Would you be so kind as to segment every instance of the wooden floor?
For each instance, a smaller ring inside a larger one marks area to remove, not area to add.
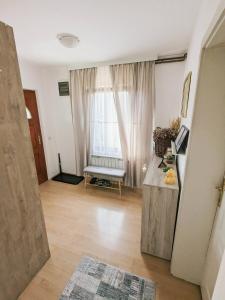
[[[147,255],[140,254],[141,210],[141,197],[136,192],[126,191],[121,200],[116,193],[89,187],[86,192],[82,183],[76,186],[50,181],[48,181],[40,186],[45,219],[50,247],[51,257],[42,269],[36,276],[19,298],[21,300],[56,300],[59,296],[82,256],[88,255],[99,259],[105,262],[148,278],[152,279],[157,285],[157,300],[193,300],[201,299],[200,292],[198,287],[178,279],[170,275],[169,267],[169,262]]]

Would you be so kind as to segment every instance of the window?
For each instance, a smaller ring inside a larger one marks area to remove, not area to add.
[[[91,121],[90,125],[91,139],[91,153],[94,155],[111,157],[122,158],[121,148],[116,110],[114,102],[113,93],[110,89],[102,90],[104,89],[99,89],[94,93],[91,104]]]

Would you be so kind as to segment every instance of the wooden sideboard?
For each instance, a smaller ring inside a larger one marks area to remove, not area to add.
[[[176,218],[178,204],[179,190],[178,179],[174,185],[169,185],[164,183],[164,178],[165,174],[158,166],[160,163],[161,159],[155,156],[154,156],[148,168],[143,184],[143,196],[142,219],[141,246],[141,251],[145,253],[160,257],[169,260],[171,259]],[[171,165],[174,169],[177,175],[176,165]]]

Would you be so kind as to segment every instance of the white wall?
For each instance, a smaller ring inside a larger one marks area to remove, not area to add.
[[[44,86],[45,96],[46,102],[48,103],[46,109],[48,109],[54,122],[54,136],[56,145],[55,154],[60,153],[61,157],[62,168],[64,172],[74,174],[75,169],[74,141],[72,119],[70,97],[68,96],[59,96],[58,85],[58,81],[69,81],[69,70],[65,67],[47,67],[42,69],[42,77],[44,81],[43,88]]]
[[[20,60],[19,62],[22,84],[23,88],[26,89],[35,90],[36,94],[37,101],[41,126],[42,136],[43,137],[44,149],[46,161],[48,176],[50,178],[58,172],[56,150],[55,130],[54,123],[54,118],[52,118],[51,101],[53,99],[46,98],[43,84],[44,82],[42,75],[42,71],[41,67],[22,60]]]
[[[62,167],[64,172],[70,173],[74,174],[74,142],[72,120],[70,100],[70,96],[59,96],[58,89],[58,81],[69,81],[69,70],[65,67],[49,67],[39,66],[20,60],[20,68],[23,87],[27,89],[31,89],[36,91],[40,119],[47,165],[48,177],[51,178],[58,173],[58,166],[57,153],[61,154]],[[156,126],[168,127],[171,120],[179,115],[180,111],[184,70],[185,62],[172,63],[156,65],[155,71],[156,81],[155,79],[156,95],[156,114],[155,116]]]
[[[200,12],[197,20],[198,20],[193,33],[192,40],[189,47],[187,59],[185,69],[185,78],[189,72],[192,71],[192,75],[190,91],[189,98],[188,111],[187,118],[182,118],[182,124],[186,125],[190,129],[192,123],[192,119],[194,110],[195,96],[197,87],[199,67],[200,65],[201,50],[203,45],[221,13],[224,1],[225,0],[203,0]],[[187,155],[181,155],[178,157],[179,165],[179,171],[181,179],[181,182],[183,182],[185,170]]]
[[[171,121],[172,120],[180,116],[181,105],[183,84],[184,76],[185,62],[176,62],[178,63],[157,64],[155,67],[155,95],[156,99],[155,110],[155,125],[161,127],[168,127]]]
[[[37,99],[42,133],[48,174],[48,178],[51,178],[59,172],[58,165],[58,158],[57,154],[61,153],[62,168],[64,172],[70,173],[74,173],[74,143],[71,111],[70,98],[69,96],[59,96],[58,89],[58,81],[69,81],[69,70],[64,67],[48,67],[38,66],[20,59],[20,69],[23,88],[28,89],[35,90]]]
[[[172,273],[176,276],[195,283],[200,284],[204,266],[205,255],[206,256],[209,238],[211,217],[209,213],[203,214],[204,201],[198,201],[198,182],[203,180],[198,172],[194,171],[192,156],[191,155],[193,146],[192,143],[192,129],[194,133],[195,127],[192,128],[192,121],[195,109],[195,96],[197,87],[200,62],[201,50],[208,36],[223,10],[225,5],[225,1],[219,0],[210,1],[211,0],[204,0],[190,46],[188,53],[185,76],[190,71],[192,71],[192,78],[189,102],[188,117],[182,120],[184,124],[191,129],[191,133],[186,156],[179,157],[180,173],[182,177],[182,181],[183,185],[181,195],[177,226],[175,237],[174,248],[171,267]],[[193,143],[199,143],[193,139]],[[195,119],[195,124],[199,121]]]

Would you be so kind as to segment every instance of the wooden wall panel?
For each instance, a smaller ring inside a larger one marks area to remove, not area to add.
[[[50,256],[43,214],[40,199],[34,160],[29,133],[28,123],[26,118],[24,98],[20,76],[16,51],[12,28],[0,22],[0,300],[15,300],[32,278],[43,265]]]

